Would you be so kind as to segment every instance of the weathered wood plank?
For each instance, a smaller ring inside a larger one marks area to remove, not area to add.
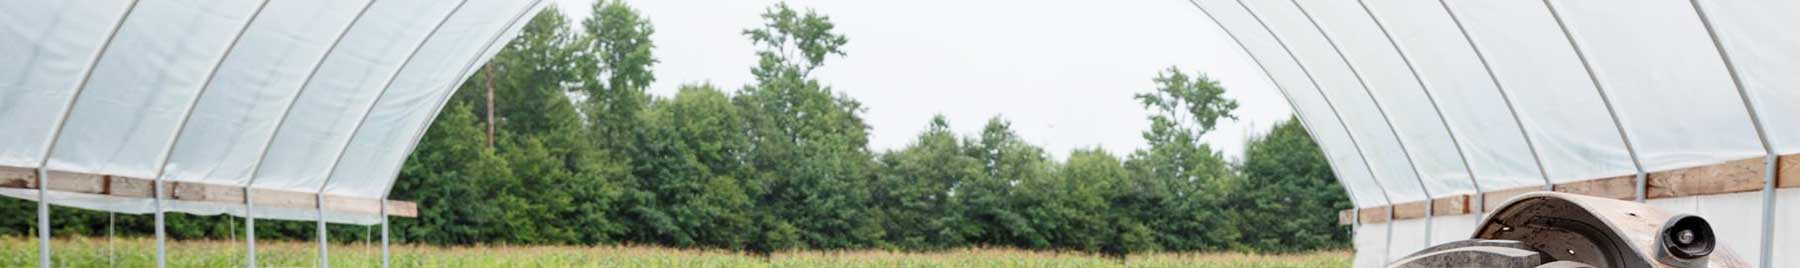
[[[1553,191],[1624,200],[1635,199],[1636,193],[1636,188],[1635,175],[1627,175],[1600,179],[1556,184]],[[1500,204],[1493,204],[1497,206]]]
[[[1779,175],[1778,180],[1778,188],[1791,188],[1800,187],[1800,153],[1793,155],[1789,155],[1781,156],[1779,160],[1778,173]]]
[[[1363,208],[1359,214],[1363,223],[1379,223],[1386,222],[1389,217],[1389,211],[1388,207],[1376,207],[1374,208]]]
[[[415,202],[399,201],[394,201],[390,200],[387,205],[389,214],[392,215],[406,217],[417,217],[419,205]]]
[[[152,194],[153,180],[147,179],[79,173],[51,171],[46,188],[54,191],[138,198],[149,198]],[[169,181],[164,183],[164,198],[176,200],[233,204],[245,204],[245,187]],[[318,194],[300,192],[264,189],[247,189],[254,193],[254,205],[261,206],[310,209],[317,208]],[[328,210],[357,213],[376,214],[380,212],[381,203],[378,199],[326,195]],[[0,167],[0,188],[37,189],[35,170],[15,167]],[[389,201],[387,205],[389,216],[417,217],[417,203],[401,201]]]
[[[1467,195],[1452,196],[1433,199],[1432,206],[1432,214],[1439,216],[1463,215],[1469,213],[1470,205],[1469,201],[1471,197]]]
[[[1763,156],[1755,158],[1738,160],[1719,164],[1649,173],[1646,189],[1646,197],[1653,199],[1757,191],[1762,189],[1765,176],[1765,164]]]
[[[1426,203],[1423,201],[1416,201],[1414,202],[1409,202],[1394,205],[1394,217],[1396,220],[1411,219],[1416,219],[1425,217],[1426,211]]]
[[[32,181],[35,180],[35,173],[30,169],[17,168],[0,166],[0,187],[9,188],[35,188]]]

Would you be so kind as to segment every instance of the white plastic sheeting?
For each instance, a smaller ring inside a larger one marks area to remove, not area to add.
[[[1298,2],[1330,38],[1346,59],[1353,63],[1358,78],[1363,81],[1367,91],[1362,95],[1371,96],[1385,114],[1406,151],[1406,157],[1425,179],[1424,184],[1433,197],[1472,193],[1476,190],[1451,136],[1428,96],[1401,56],[1364,9],[1356,1],[1320,0],[1308,0]]]
[[[218,72],[207,87],[215,89],[199,100],[185,128],[211,130],[182,132],[166,171],[166,180],[189,181],[225,185],[248,185],[265,148],[287,110],[289,103],[299,91],[306,78],[370,1],[366,0],[334,0],[329,1],[276,1],[269,3],[267,9],[281,12],[265,12],[251,25],[233,50],[234,54],[221,63]]]
[[[447,56],[413,58],[398,80],[394,81],[379,99],[343,152],[323,191],[332,194],[355,196],[383,196],[412,147],[394,145],[414,143],[415,133],[421,129],[417,127],[388,127],[393,126],[418,126],[435,117],[437,109],[461,83],[474,63],[465,59],[485,53],[493,34],[509,29],[508,21],[518,13],[532,9],[533,1],[509,1],[496,3],[471,3],[463,10],[478,10],[490,16],[465,20],[454,20],[447,22],[446,29],[467,29],[459,32],[444,32],[419,51],[423,54]]]
[[[56,170],[146,178],[157,177],[174,137],[181,128],[191,106],[220,59],[225,56],[243,26],[258,11],[259,1],[229,1],[218,3],[206,3],[202,1],[144,1],[138,3],[120,28],[104,56],[98,61],[69,114],[54,150],[50,152],[48,168]]]
[[[1426,239],[1426,220],[1422,219],[1395,220],[1391,223],[1392,227],[1391,241],[1389,241],[1389,248],[1385,251],[1388,257],[1387,261],[1399,260],[1410,254],[1423,249],[1429,245]]]
[[[9,64],[0,64],[0,121],[8,124],[0,133],[0,166],[35,167],[40,164],[50,136],[62,119],[58,114],[63,113],[75,92],[115,27],[118,19],[130,5],[128,1],[6,1],[0,11],[0,45],[0,60]]]
[[[1262,21],[1286,47],[1307,72],[1308,76],[1329,103],[1328,108],[1334,111],[1347,127],[1354,145],[1351,149],[1360,148],[1363,157],[1370,159],[1369,166],[1372,172],[1388,194],[1389,201],[1396,203],[1426,200],[1428,196],[1405,152],[1400,147],[1399,141],[1387,124],[1386,115],[1378,110],[1359,79],[1314,26],[1294,3],[1283,1],[1242,1],[1249,9],[1260,17]]]
[[[492,57],[545,1],[485,0],[372,0],[268,1],[174,0],[160,1],[0,1],[0,44],[0,60],[12,63],[0,67],[0,119],[9,125],[0,129],[0,166],[61,171],[151,179],[160,176],[168,180],[363,198],[385,198],[400,165],[439,107],[473,67]],[[128,213],[154,212],[147,199],[52,191],[51,204]],[[198,214],[242,214],[242,204],[168,201],[168,210]],[[257,218],[312,220],[317,210],[258,207]],[[378,216],[327,211],[326,221],[368,224],[379,221]],[[0,191],[0,195],[35,200],[35,191],[15,189]]]
[[[1800,4],[1789,1],[1658,0],[1650,1],[1600,0],[1416,1],[1394,0],[1327,1],[1323,0],[1193,0],[1258,63],[1295,106],[1359,207],[1377,207],[1434,197],[1635,175],[1765,157],[1770,153],[1789,155],[1800,151],[1800,94],[1800,35],[1789,28],[1800,23]],[[1795,217],[1775,207],[1776,234],[1762,233],[1764,194],[1749,192],[1650,200],[1673,211],[1695,213],[1719,222],[1721,236],[1738,254],[1754,261],[1760,257],[1761,238],[1775,236],[1775,253],[1800,247],[1800,239],[1779,227],[1794,226]],[[1465,237],[1475,218],[1467,215],[1396,221],[1393,235],[1376,229],[1386,224],[1357,227],[1358,267],[1380,266],[1369,258],[1390,259],[1427,245],[1421,236],[1429,232],[1434,243]],[[1794,206],[1792,190],[1782,190],[1777,204]],[[1800,263],[1800,259],[1775,256],[1776,267]],[[1759,138],[1758,121],[1768,141]]]
[[[1567,23],[1570,32],[1586,54],[1597,78],[1606,90],[1646,169],[1656,171],[1720,163],[1765,155],[1747,111],[1707,33],[1689,2],[1684,0],[1633,1],[1627,0],[1578,0],[1574,1],[1551,1]],[[1800,122],[1786,122],[1793,126]]]
[[[1475,229],[1479,222],[1480,218],[1474,215],[1452,215],[1448,216],[1441,215],[1435,216],[1431,219],[1432,224],[1430,241],[1426,246],[1468,239],[1471,235],[1475,233]]]
[[[1354,229],[1355,234],[1352,242],[1355,249],[1355,254],[1354,267],[1361,268],[1375,268],[1384,267],[1388,227],[1384,224],[1363,224]]]
[[[1507,101],[1481,64],[1481,60],[1455,25],[1442,6],[1434,1],[1379,0],[1365,2],[1370,12],[1380,19],[1398,47],[1409,55],[1420,77],[1440,107],[1445,121],[1457,135],[1481,189],[1494,190],[1543,185],[1545,181]]]
[[[1305,71],[1284,51],[1270,33],[1259,26],[1259,22],[1233,0],[1198,0],[1193,3],[1203,7],[1237,41],[1243,43],[1248,54],[1265,69],[1275,84],[1294,105],[1296,113],[1309,129],[1336,171],[1339,180],[1358,207],[1377,207],[1389,204],[1385,192],[1366,167],[1363,157],[1352,147],[1346,132],[1335,115],[1326,105],[1323,98],[1306,77]]]
[[[1700,7],[1707,12],[1724,48],[1730,56],[1739,73],[1740,78],[1765,127],[1775,151],[1780,154],[1800,153],[1800,123],[1800,104],[1800,81],[1800,56],[1800,32],[1793,31],[1793,25],[1800,25],[1800,18],[1795,12],[1800,10],[1800,1],[1700,1]]]
[[[1511,96],[1523,126],[1530,135],[1552,181],[1558,183],[1632,174],[1637,172],[1605,105],[1556,22],[1542,1],[1443,1],[1462,24],[1499,79],[1502,88]],[[1453,21],[1440,21],[1444,24],[1455,25]]]
[[[1773,234],[1774,238],[1773,252],[1778,254],[1772,254],[1774,267],[1793,267],[1800,266],[1800,254],[1783,254],[1785,253],[1800,252],[1800,231],[1796,231],[1791,228],[1779,229]],[[1777,194],[1777,208],[1787,208],[1791,211],[1795,208],[1800,208],[1800,189],[1780,189]],[[1800,213],[1777,213],[1775,222],[1776,226],[1800,226]]]

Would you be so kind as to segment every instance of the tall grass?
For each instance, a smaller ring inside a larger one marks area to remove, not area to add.
[[[804,251],[773,254],[767,258],[731,252],[636,246],[518,246],[496,245],[448,247],[411,245],[393,245],[392,267],[614,267],[629,268],[652,267],[731,267],[807,268],[820,267],[868,268],[999,267],[1124,267],[1143,268],[1166,267],[1255,267],[1277,268],[1350,267],[1352,256],[1346,252],[1321,252],[1291,255],[1262,255],[1231,253],[1164,253],[1133,255],[1122,259],[1085,254],[1001,249],[963,249],[933,252],[843,251]],[[104,238],[74,237],[54,239],[52,247],[56,267],[150,267],[154,257],[153,240],[139,237],[111,240]],[[169,245],[169,267],[241,267],[244,261],[242,241],[172,241]],[[312,267],[317,263],[316,244],[296,241],[258,241],[258,267]],[[37,267],[37,243],[32,237],[0,236],[0,267]],[[333,267],[379,267],[379,244],[331,244],[330,256]]]

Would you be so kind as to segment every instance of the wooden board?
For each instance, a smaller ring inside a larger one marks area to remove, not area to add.
[[[1789,155],[1781,156],[1779,160],[1778,175],[1778,188],[1791,188],[1800,187],[1800,153],[1793,155]]]
[[[1469,214],[1470,205],[1469,201],[1471,197],[1467,195],[1452,196],[1434,199],[1432,203],[1432,215],[1437,216],[1448,216]]]
[[[164,198],[175,200],[232,204],[243,204],[245,190],[252,191],[255,205],[260,206],[309,209],[318,208],[318,195],[310,193],[262,189],[247,189],[243,187],[187,182],[164,182]],[[54,191],[138,198],[149,198],[153,192],[151,187],[153,180],[138,178],[52,171],[46,188]],[[378,215],[382,207],[381,201],[377,199],[343,196],[325,195],[327,210]],[[38,189],[35,170],[12,167],[0,167],[0,188]],[[386,207],[390,216],[407,217],[417,217],[417,203],[402,201],[388,201]]]
[[[1766,173],[1762,156],[1731,161],[1718,164],[1654,172],[1647,174],[1646,196],[1650,199],[1655,199],[1735,193],[1761,190]],[[1559,184],[1554,186],[1554,191],[1623,200],[1633,200],[1636,195],[1636,179],[1633,174],[1612,177]],[[1777,172],[1777,186],[1784,188],[1800,187],[1800,155],[1780,156]],[[1540,186],[1489,191],[1483,194],[1481,200],[1471,200],[1468,206],[1479,201],[1484,212],[1490,212],[1511,198],[1522,194],[1541,190]],[[1439,198],[1433,205],[1435,215],[1447,215],[1456,210],[1454,200]],[[1416,218],[1411,210],[1403,207],[1395,212],[1398,219]],[[1379,210],[1383,207],[1365,208],[1370,211]]]
[[[1423,201],[1417,201],[1408,203],[1394,204],[1394,219],[1398,220],[1405,219],[1416,219],[1425,217],[1427,204]]]
[[[1375,208],[1364,208],[1360,210],[1360,217],[1363,223],[1377,223],[1386,222],[1389,217],[1389,209],[1386,207],[1379,207]]]
[[[1636,193],[1636,188],[1635,175],[1622,176],[1574,182],[1556,184],[1553,191],[1624,200],[1630,200],[1635,199]],[[1497,207],[1500,204],[1493,204]]]
[[[1337,223],[1340,225],[1349,225],[1353,224],[1352,220],[1355,218],[1355,214],[1353,209],[1346,209],[1338,212],[1337,219]]]
[[[1649,173],[1646,189],[1646,198],[1653,199],[1746,192],[1762,190],[1766,173],[1764,157],[1738,160],[1719,164]]]

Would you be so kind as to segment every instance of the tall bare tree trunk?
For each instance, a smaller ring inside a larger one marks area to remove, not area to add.
[[[486,141],[486,145],[491,148],[494,144],[494,136],[496,128],[495,113],[495,107],[494,103],[495,97],[494,88],[492,78],[492,64],[490,63],[484,67],[484,79],[486,90],[486,120],[487,124]]]

